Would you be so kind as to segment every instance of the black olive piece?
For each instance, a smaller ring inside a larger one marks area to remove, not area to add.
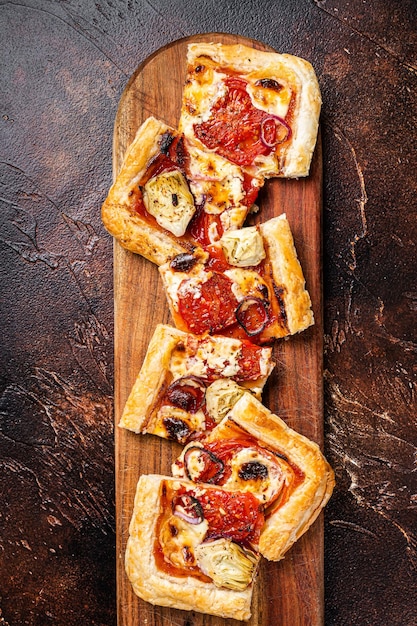
[[[278,91],[280,91],[283,87],[282,85],[275,80],[270,78],[265,78],[257,81],[256,81],[255,85],[258,86],[271,89]]]
[[[263,464],[258,461],[252,461],[243,464],[239,470],[238,475],[243,480],[262,479],[266,479],[268,476],[268,468]]]
[[[171,269],[175,271],[186,272],[193,268],[197,262],[197,258],[193,255],[189,253],[180,253],[171,260],[170,265]]]
[[[174,139],[174,136],[168,131],[166,131],[161,137],[159,143],[160,149],[163,154],[168,155],[169,149]]]

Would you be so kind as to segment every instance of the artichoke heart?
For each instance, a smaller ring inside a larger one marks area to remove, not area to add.
[[[213,541],[209,541],[201,544],[195,548],[195,557],[198,565],[203,572],[212,579],[216,586],[239,591],[246,589],[253,579],[259,560],[258,556],[253,552],[240,546],[229,539],[222,538]]]
[[[229,264],[238,267],[248,267],[258,265],[266,256],[262,237],[257,228],[254,226],[228,232],[224,233],[220,240],[220,244]]]
[[[145,184],[143,198],[147,210],[156,220],[159,225],[173,234],[178,237],[184,235],[188,225],[195,212],[194,199],[189,189],[186,181],[181,172],[177,170],[165,172],[151,179]]]
[[[220,422],[232,408],[244,393],[249,393],[249,392],[230,379],[218,379],[209,386],[206,391],[206,408],[209,415],[216,423]]]

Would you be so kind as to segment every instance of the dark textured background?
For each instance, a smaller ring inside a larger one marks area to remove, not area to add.
[[[416,460],[416,284],[417,6],[414,0],[303,0],[143,1],[23,0],[19,3],[0,1],[1,328],[2,338],[0,465],[0,624],[12,626],[111,626],[115,624],[114,467],[112,413],[113,359],[112,242],[101,226],[100,206],[111,183],[111,151],[113,123],[120,96],[129,76],[148,55],[173,40],[200,32],[230,32],[261,40],[278,50],[306,57],[316,68],[323,95],[322,126],[324,158],[324,231],[326,454],[336,470],[337,487],[325,513],[326,626],[412,626],[417,623]]]

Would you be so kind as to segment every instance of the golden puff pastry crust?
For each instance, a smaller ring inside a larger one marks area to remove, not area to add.
[[[275,451],[287,458],[292,465],[302,472],[302,479],[289,494],[283,503],[276,508],[272,505],[271,510],[266,512],[266,521],[261,533],[259,548],[261,554],[269,560],[277,561],[281,559],[289,549],[313,523],[329,500],[335,484],[334,473],[317,444],[287,426],[283,420],[271,412],[260,402],[250,394],[244,394],[232,408],[225,419],[235,423],[270,449]],[[213,438],[226,431],[228,426],[223,423],[209,437]]]
[[[194,261],[184,268],[174,260],[159,267],[172,317],[176,326],[182,330],[199,334],[228,332],[230,336],[243,337],[262,344],[303,331],[314,323],[314,316],[301,265],[298,259],[287,215],[283,214],[255,227],[248,227],[225,234],[209,252],[197,252],[193,255]],[[213,262],[213,250],[220,250],[225,256],[225,262],[220,267]],[[216,307],[216,298],[222,303]]]
[[[170,563],[174,556],[167,551],[168,545],[161,544],[163,533],[163,522],[161,523],[163,495],[165,490],[195,489],[195,485],[187,481],[179,481],[169,477],[154,475],[142,475],[138,482],[125,555],[126,572],[136,594],[151,604],[201,612],[226,618],[232,618],[240,620],[249,620],[251,613],[250,609],[253,586],[251,581],[242,591],[216,585],[209,576],[187,575],[187,569],[179,575],[177,567],[167,567],[166,562]],[[208,525],[204,523],[192,526],[188,525],[191,533],[189,538],[185,522],[177,536],[173,538],[174,554],[180,554],[180,544],[183,540],[187,545],[187,560],[192,561],[195,556],[197,547],[203,540]],[[157,562],[156,553],[162,549],[166,559],[162,562]],[[207,486],[203,491],[210,493],[211,486]],[[252,577],[257,573],[255,567]],[[176,521],[171,514],[170,520]],[[201,533],[198,526],[203,526]],[[255,561],[257,553],[255,548]]]
[[[132,252],[139,254],[156,264],[160,265],[181,252],[193,250],[195,245],[186,239],[177,237],[169,231],[158,226],[155,220],[144,215],[136,210],[135,205],[139,191],[139,186],[143,180],[151,163],[161,154],[161,145],[167,133],[173,137],[178,136],[178,132],[164,123],[151,116],[139,128],[133,141],[126,152],[121,168],[102,206],[101,214],[103,223],[108,232],[125,248]]]
[[[282,295],[286,314],[288,329],[290,335],[303,331],[315,323],[311,300],[305,285],[305,280],[302,268],[298,258],[291,229],[285,214],[282,214],[259,225],[260,230],[271,261],[275,284],[284,288]]]
[[[216,423],[206,410],[206,402],[212,385],[219,379],[236,380],[242,388],[247,389],[259,397],[268,377],[274,366],[271,348],[262,348],[236,339],[224,337],[196,337],[168,325],[158,324],[148,346],[143,364],[126,402],[119,425],[137,433],[149,433],[184,443],[193,435],[214,427]]]
[[[244,80],[253,107],[269,115],[268,121],[263,123],[263,132],[272,117],[284,124],[288,132],[272,142],[262,134],[263,143],[272,149],[256,155],[251,162],[245,163],[246,169],[264,178],[275,176],[300,178],[308,175],[312,156],[317,139],[321,102],[320,88],[314,70],[309,62],[293,55],[262,51],[243,45],[225,45],[218,43],[193,43],[188,46],[188,70],[183,99],[179,128],[185,135],[203,142],[214,150],[218,151],[206,134],[212,132],[207,123],[213,114],[213,107],[219,107],[222,98],[226,99],[225,109],[230,108],[230,104],[227,100],[227,80],[230,76]],[[239,107],[236,107],[237,118],[240,114]],[[231,160],[238,157],[232,155]]]

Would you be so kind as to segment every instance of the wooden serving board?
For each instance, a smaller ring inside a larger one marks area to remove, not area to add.
[[[118,626],[231,626],[241,622],[190,612],[153,606],[140,600],[133,592],[124,570],[124,555],[137,480],[142,473],[170,474],[171,464],[181,449],[179,445],[150,435],[141,436],[117,427],[125,402],[142,363],[150,339],[157,323],[172,323],[156,266],[139,256],[128,252],[115,242],[114,257],[115,308],[115,439],[116,475],[117,586]],[[298,180],[269,180],[259,196],[260,211],[255,219],[262,221],[285,212],[290,223],[312,301],[316,324],[305,332],[275,345],[274,354],[277,365],[267,384],[263,398],[265,404],[284,419],[293,428],[321,444],[323,439],[322,343],[321,218],[322,160],[320,140],[314,155],[310,177]],[[250,626],[317,626],[323,623],[323,522],[321,516],[279,563],[262,561],[254,593]],[[266,50],[271,50],[260,43],[237,36],[216,33],[200,35],[174,42],[155,53],[140,66],[130,80],[123,94],[117,114],[114,133],[114,176],[119,171],[125,151],[141,123],[151,114],[175,127],[178,123],[186,66],[186,49],[189,41],[206,41],[243,44]]]

